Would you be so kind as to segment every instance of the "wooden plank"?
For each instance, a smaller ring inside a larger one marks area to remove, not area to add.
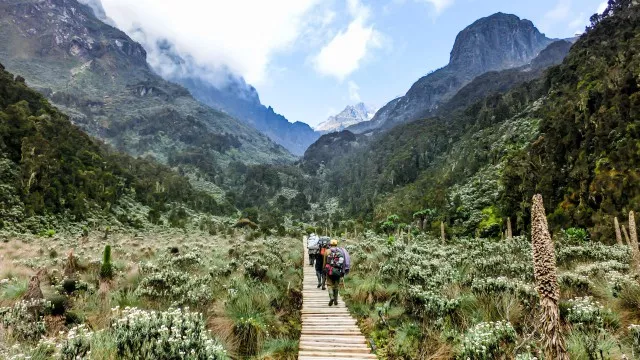
[[[302,320],[302,326],[299,344],[298,360],[362,360],[377,359],[376,355],[372,354],[367,341],[358,326],[355,318],[351,315],[341,296],[337,306],[328,306],[329,299],[328,291],[317,288],[317,280],[315,268],[305,263],[303,269],[302,308],[301,312]],[[303,240],[303,250],[306,258],[306,245]]]
[[[354,359],[352,358],[365,359],[376,359],[376,356],[373,354],[359,353],[337,352],[332,351],[330,352],[325,349],[325,351],[299,351],[299,356],[325,356],[329,355],[331,359],[341,358]]]

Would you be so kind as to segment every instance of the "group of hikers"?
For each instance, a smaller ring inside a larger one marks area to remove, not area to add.
[[[340,284],[344,277],[350,270],[350,256],[346,249],[338,246],[338,240],[327,237],[320,237],[312,232],[307,239],[307,244],[310,266],[315,266],[316,274],[318,281],[317,288],[324,290],[329,289],[329,306],[338,305],[338,297]]]

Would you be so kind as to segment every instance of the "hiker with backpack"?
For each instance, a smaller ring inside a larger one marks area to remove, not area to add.
[[[326,254],[329,248],[329,237],[321,237],[318,243],[319,250],[316,255],[315,262],[315,266],[316,274],[318,281],[317,289],[322,287],[322,290],[326,290],[326,274],[324,273],[325,259]]]
[[[314,261],[319,251],[318,243],[320,239],[319,238],[315,233],[311,233],[308,239],[307,240],[307,245],[309,260],[309,265],[313,266],[314,265]]]
[[[326,253],[324,264],[324,269],[327,279],[327,284],[329,288],[329,295],[330,299],[329,306],[338,305],[338,299],[340,282],[345,275],[350,271],[350,258],[346,249],[337,247],[338,243],[337,239],[332,239],[330,243],[330,247]]]

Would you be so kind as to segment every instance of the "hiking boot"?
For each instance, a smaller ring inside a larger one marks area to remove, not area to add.
[[[334,301],[335,300],[330,300],[329,304],[328,305],[328,306],[332,306]]]
[[[324,286],[322,286],[322,290],[326,290],[326,287]]]
[[[321,284],[319,284],[318,283],[317,288],[320,288],[321,286]]]

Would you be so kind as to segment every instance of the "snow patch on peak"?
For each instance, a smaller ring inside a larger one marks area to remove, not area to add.
[[[344,110],[338,114],[330,117],[325,121],[317,125],[314,129],[319,132],[326,133],[341,131],[352,125],[371,120],[375,114],[375,112],[378,110],[361,102],[357,104],[346,106]]]

